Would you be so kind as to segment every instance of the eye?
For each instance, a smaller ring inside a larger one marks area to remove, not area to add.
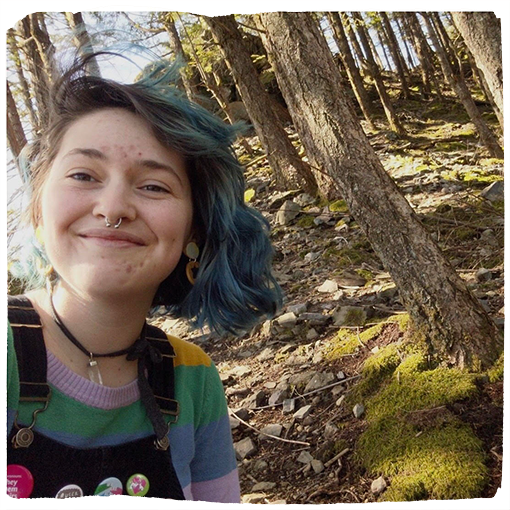
[[[75,180],[79,181],[90,182],[95,181],[95,180],[92,176],[85,172],[78,172],[71,174],[69,177]]]
[[[158,193],[169,193],[171,192],[167,189],[155,184],[153,184],[143,185],[142,189],[148,191]]]

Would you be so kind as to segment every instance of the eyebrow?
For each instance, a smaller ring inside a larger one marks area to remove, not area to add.
[[[168,171],[177,178],[180,184],[183,185],[181,178],[172,166],[163,163],[155,160],[149,159],[144,159],[142,160],[138,160],[137,164],[147,169],[159,170],[163,170]],[[83,155],[83,156],[104,161],[108,159],[106,155],[99,150],[91,148],[75,148],[70,151],[63,157],[66,157],[76,155]]]

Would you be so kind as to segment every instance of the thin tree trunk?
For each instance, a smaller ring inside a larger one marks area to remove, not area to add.
[[[352,12],[353,19],[357,22],[358,33],[364,50],[367,57],[367,69],[373,79],[389,124],[391,129],[400,136],[405,136],[405,131],[398,118],[388,95],[379,69],[373,57],[363,24],[363,20],[358,12]]]
[[[457,28],[474,58],[477,67],[482,73],[495,106],[495,111],[502,130],[504,125],[503,112],[503,84],[501,22],[493,12],[452,12],[452,17]]]
[[[317,194],[317,184],[309,165],[302,161],[273,109],[271,104],[271,100],[261,83],[257,72],[249,53],[246,49],[235,19],[233,15],[227,16],[203,17],[220,49],[236,83],[237,88],[256,131],[267,155],[269,163],[275,174],[277,182],[283,187],[288,189],[301,183],[307,192],[313,195]]]
[[[328,12],[328,19],[333,30],[335,41],[339,49],[339,53],[353,90],[355,96],[363,114],[370,128],[375,130],[375,126],[372,119],[373,113],[373,109],[367,93],[364,87],[362,78],[354,61],[341,20],[338,12]]]
[[[51,41],[46,27],[43,12],[29,14],[30,25],[30,29],[32,37],[35,42],[49,82],[50,83],[54,82],[58,77],[54,62],[55,47]]]
[[[429,345],[430,354],[460,367],[487,368],[498,358],[504,344],[496,326],[447,261],[394,182],[387,174],[348,105],[344,92],[339,85],[338,69],[326,45],[315,24],[306,13],[260,13],[261,26],[264,30],[263,41],[272,59],[279,84],[308,155],[321,164],[337,184],[351,211],[399,288],[401,298],[410,314],[418,337]]]
[[[26,138],[13,95],[11,91],[9,82],[6,80],[7,106],[6,110],[7,118],[7,136],[10,149],[14,156],[16,161],[21,151],[27,142]]]
[[[81,55],[86,56],[94,53],[93,45],[81,12],[65,12],[66,20],[74,35],[75,44]],[[90,74],[100,77],[101,74],[99,65],[95,57],[88,60],[87,67]]]
[[[7,41],[10,54],[14,63],[24,105],[28,114],[32,131],[36,133],[39,128],[39,121],[32,102],[28,83],[25,77],[21,61],[19,50],[16,41],[16,37],[14,29],[10,28],[7,33]]]
[[[188,64],[189,60],[185,53],[176,27],[171,13],[166,13],[163,20],[163,25],[169,37],[170,46],[176,58],[178,58],[184,63]],[[184,65],[180,70],[181,79],[188,99],[193,100],[195,93],[192,83],[187,73],[187,69]]]
[[[402,87],[403,93],[407,100],[410,96],[406,75],[405,65],[402,58],[398,43],[389,19],[385,12],[380,12],[380,14],[385,32],[388,40],[389,48],[393,58]]]
[[[458,62],[454,71],[449,57],[454,57],[451,54],[447,55],[440,42],[431,20],[427,13],[421,13],[426,24],[429,35],[433,43],[440,61],[443,72],[448,81],[462,103],[480,136],[480,140],[487,149],[492,157],[503,159],[504,154],[495,137],[483,119],[475,103],[463,78],[461,68]]]
[[[366,59],[356,36],[356,33],[354,29],[350,18],[347,13],[340,13],[342,22],[345,28],[345,31],[349,39],[354,50],[354,56],[358,61],[360,70],[366,73]]]
[[[412,69],[417,65],[409,46],[409,43],[411,39],[402,22],[398,15],[394,14],[393,20],[394,19],[398,29],[400,35],[400,39],[404,45],[406,51],[406,55],[408,63],[408,66]]]

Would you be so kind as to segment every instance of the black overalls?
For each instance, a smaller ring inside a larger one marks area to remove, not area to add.
[[[36,424],[38,412],[43,412],[51,402],[51,392],[46,375],[47,368],[46,353],[39,316],[28,299],[21,296],[9,297],[9,319],[14,335],[14,345],[17,357],[20,383],[20,407],[26,402],[39,402],[40,406],[34,414],[32,423],[15,423],[7,441],[7,464],[24,466],[33,476],[33,489],[29,497],[71,497],[79,495],[89,496],[100,492],[102,482],[113,479],[122,484],[122,494],[127,494],[128,480],[132,486],[129,494],[180,500],[185,499],[173,466],[167,435],[160,432],[158,441],[156,435],[116,446],[93,448],[75,448],[45,437],[31,428]],[[161,363],[147,363],[148,375],[147,379],[154,394],[142,396],[142,400],[154,425],[153,417],[156,412],[161,423],[167,423],[162,420],[161,413],[171,415],[177,420],[178,404],[174,399],[174,380],[173,359],[175,353],[164,332],[149,325],[146,337],[150,344],[157,348]],[[138,495],[135,483],[141,482],[132,475],[143,475]],[[79,487],[82,493],[73,492],[72,487]],[[71,490],[61,490],[69,486]]]

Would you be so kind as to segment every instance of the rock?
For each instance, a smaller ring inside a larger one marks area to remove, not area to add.
[[[280,437],[283,429],[283,426],[280,424],[268,424],[259,430],[265,434],[268,434],[272,436]],[[263,439],[264,437],[265,436],[260,437]]]
[[[317,474],[321,473],[325,468],[323,462],[319,460],[315,459],[314,458],[311,462],[311,466],[314,472]]]
[[[317,291],[323,293],[332,293],[337,291],[338,289],[338,285],[336,281],[332,280],[326,280],[322,285],[317,288]]]
[[[295,326],[297,322],[297,318],[295,314],[293,312],[289,312],[282,315],[276,319],[276,321],[280,327],[287,328],[291,328]]]
[[[316,260],[320,257],[321,253],[319,252],[310,252],[304,255],[304,261],[308,263],[312,262]]]
[[[336,435],[338,431],[338,427],[332,423],[328,422],[325,427],[324,430],[324,436],[327,438],[332,438]]]
[[[276,483],[272,482],[266,482],[262,481],[264,482],[259,482],[255,484],[252,488],[252,490],[254,493],[267,491],[273,489],[276,485]]]
[[[371,485],[371,492],[376,496],[380,494],[387,488],[387,484],[384,478],[382,476],[372,482]]]
[[[283,401],[282,410],[283,414],[288,414],[294,412],[295,408],[295,399],[287,399]]]
[[[239,427],[240,423],[241,422],[237,419],[231,416],[229,416],[229,421],[231,430],[233,430]]]
[[[317,331],[313,328],[312,328],[308,330],[306,335],[306,339],[310,341],[315,340],[319,335]]]
[[[346,325],[353,326],[362,325],[366,322],[367,315],[363,307],[349,306],[343,306],[337,308],[333,313],[334,326],[341,326]]]
[[[291,200],[287,200],[280,208],[276,215],[276,222],[280,225],[287,225],[300,213],[301,209],[300,205]]]
[[[255,461],[254,462],[252,466],[252,467],[254,471],[258,472],[266,470],[269,466],[269,465],[266,460],[260,459],[259,459]]]
[[[307,405],[305,406],[304,406],[299,409],[294,413],[293,417],[296,421],[300,421],[305,419],[309,414],[311,410],[312,405]]]
[[[305,464],[311,463],[314,459],[313,457],[308,451],[304,450],[302,450],[297,459],[298,462]]]
[[[380,350],[379,346],[375,345],[377,346],[374,346],[371,350],[372,354],[377,354]]]
[[[319,326],[324,325],[332,318],[328,315],[324,315],[320,313],[315,313],[307,312],[300,315],[300,320],[305,321],[312,326]]]
[[[243,504],[251,504],[260,503],[265,501],[265,494],[261,493],[248,493],[250,494],[246,494],[242,495],[241,500]]]
[[[294,200],[296,203],[303,207],[314,203],[316,199],[307,193],[302,193],[301,195],[297,196]]]
[[[477,281],[481,283],[492,279],[492,272],[488,269],[484,268],[481,268],[476,272],[475,276]]]
[[[279,404],[284,402],[283,401],[289,396],[287,390],[276,390],[276,391],[272,393],[268,400],[268,405],[272,405],[271,406]]]
[[[312,370],[308,370],[303,372],[302,372],[291,375],[288,379],[288,384],[292,386],[302,386],[300,385],[306,386],[311,379],[315,376],[317,372]]]
[[[261,329],[261,333],[263,337],[267,337],[271,335],[271,331],[272,321],[270,320],[266,320],[262,325]]]
[[[330,372],[317,372],[310,380],[304,389],[304,393],[318,389],[326,386],[334,382],[335,382],[336,378],[334,374]]]
[[[250,414],[248,410],[244,408],[240,408],[239,410],[233,411],[234,417],[238,417],[239,419],[244,421],[248,421],[250,417]]]
[[[306,303],[298,303],[293,305],[289,305],[287,308],[288,312],[292,312],[293,313],[297,316],[301,315],[301,314],[306,312],[308,308],[308,303],[304,302]]]
[[[261,390],[249,396],[243,403],[244,406],[248,409],[253,409],[261,406],[264,405],[265,400],[266,396],[265,392]]]
[[[268,347],[256,356],[259,361],[268,361],[274,359],[274,354],[275,354],[272,348]],[[269,384],[271,383],[267,383],[265,384]]]
[[[353,408],[353,413],[356,418],[360,418],[363,414],[365,410],[365,409],[363,405],[358,403]]]
[[[241,365],[233,368],[224,373],[229,374],[235,377],[243,377],[248,375],[252,372],[251,368]]]
[[[336,375],[336,376],[338,380],[342,380],[346,377],[343,371],[339,371]]]
[[[257,450],[256,446],[250,437],[247,437],[235,443],[234,444],[234,449],[238,460],[243,460],[255,454]]]
[[[345,399],[345,395],[342,395],[336,400],[335,405],[338,407],[340,407],[343,403]]]
[[[490,185],[483,190],[479,195],[492,202],[504,200],[504,185],[503,181],[495,181]]]
[[[269,381],[264,383],[264,387],[268,389],[275,389],[277,384],[277,383],[273,381]]]

